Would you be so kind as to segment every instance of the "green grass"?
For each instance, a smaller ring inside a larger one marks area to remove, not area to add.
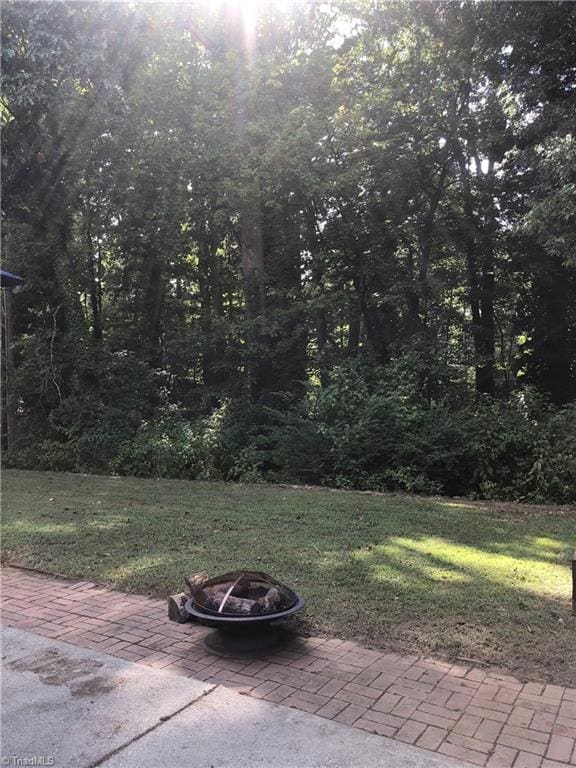
[[[576,512],[573,508],[541,507],[389,495],[374,495],[288,487],[102,477],[5,470],[3,474],[3,561],[110,584],[115,588],[162,595],[182,590],[184,575],[203,569],[215,574],[238,568],[262,569],[294,586],[308,600],[300,630],[362,640],[370,646],[409,649],[426,654],[489,663],[521,674],[576,685],[576,621],[570,610],[570,558],[576,531]]]

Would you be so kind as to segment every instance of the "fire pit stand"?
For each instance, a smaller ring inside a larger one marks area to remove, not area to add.
[[[228,657],[248,657],[261,655],[279,647],[287,636],[279,625],[304,607],[305,601],[289,588],[262,572],[240,571],[223,575],[207,581],[195,591],[185,605],[186,612],[195,620],[216,630],[204,638],[205,648],[216,655]],[[272,591],[277,603],[271,608],[269,596]],[[242,614],[233,611],[243,610]]]

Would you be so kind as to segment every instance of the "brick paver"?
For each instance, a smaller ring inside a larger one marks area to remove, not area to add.
[[[4,624],[181,675],[214,682],[258,698],[288,706],[488,768],[563,768],[576,765],[576,690],[538,682],[526,683],[495,671],[414,656],[367,649],[351,641],[320,638],[295,638],[280,652],[261,659],[236,660],[216,657],[205,650],[201,642],[210,629],[191,623],[178,625],[168,621],[165,600],[113,591],[86,581],[72,581],[11,567],[2,568],[2,620]]]

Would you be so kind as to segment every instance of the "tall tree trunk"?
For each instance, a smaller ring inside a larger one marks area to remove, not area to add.
[[[307,246],[311,256],[311,278],[315,296],[318,297],[322,295],[323,291],[322,235],[318,227],[318,216],[313,203],[306,207],[306,226]],[[317,360],[320,382],[323,387],[327,386],[329,382],[328,371],[324,362],[324,353],[328,339],[328,324],[326,308],[321,302],[316,301],[312,313],[313,325],[315,330],[317,347]]]
[[[495,395],[494,369],[495,349],[494,295],[495,285],[493,254],[490,246],[485,243],[481,251],[482,242],[478,234],[468,163],[462,151],[459,155],[460,174],[463,197],[464,219],[463,231],[466,256],[469,295],[472,319],[472,334],[475,357],[475,385],[477,393]]]
[[[486,243],[482,257],[482,264],[480,288],[480,310],[482,331],[479,339],[482,358],[477,374],[477,391],[492,395],[495,395],[495,378],[494,374],[495,362],[495,339],[496,335],[494,305],[495,289],[494,257],[491,243]]]
[[[223,317],[223,306],[217,249],[208,233],[201,233],[198,238],[198,247],[199,251],[198,270],[200,301],[200,324],[202,335],[202,378],[205,385],[212,388],[217,388],[225,383],[227,376],[223,363],[223,359],[225,351],[224,340],[219,328],[215,321]],[[219,406],[219,400],[215,391],[210,398],[210,404],[214,407]]]
[[[384,364],[390,360],[390,346],[394,336],[396,321],[394,309],[381,299],[389,293],[389,286],[386,279],[380,275],[369,274],[364,266],[356,284],[359,297],[362,326],[365,332],[367,341],[379,364]],[[383,260],[387,259],[390,254],[394,252],[395,243],[391,239],[382,256]],[[361,257],[357,254],[357,263],[362,264]]]
[[[265,219],[264,236],[267,264],[267,288],[269,295],[267,299],[269,318],[273,323],[273,328],[268,334],[270,345],[270,357],[274,368],[274,391],[288,392],[299,398],[306,393],[308,331],[304,303],[302,297],[301,272],[301,224],[298,205],[292,203],[286,194],[275,211],[269,211]]]
[[[2,332],[2,345],[4,353],[4,359],[2,367],[2,403],[3,407],[2,426],[2,434],[3,438],[2,449],[9,449],[12,444],[14,437],[15,416],[16,412],[13,375],[14,371],[14,358],[12,344],[13,320],[13,299],[12,288],[3,288],[0,292],[1,296]]]
[[[361,330],[362,313],[364,304],[365,279],[363,274],[357,274],[354,279],[354,294],[349,323],[349,327],[347,351],[350,356],[356,356],[359,349]]]
[[[430,195],[430,203],[419,237],[420,243],[418,273],[418,291],[416,295],[416,306],[412,308],[413,318],[416,310],[417,323],[427,325],[427,320],[429,297],[428,277],[432,252],[436,215],[437,209],[443,194],[449,166],[448,158],[446,158],[441,166],[436,183]]]
[[[244,212],[241,219],[240,242],[246,314],[247,320],[253,320],[265,313],[265,283],[263,227],[261,210],[254,208],[250,211]]]
[[[101,270],[98,255],[95,253],[90,221],[86,228],[86,246],[90,286],[89,284],[90,303],[92,315],[92,331],[94,340],[99,345],[102,341],[101,300],[101,288],[100,284]]]
[[[390,359],[390,343],[392,339],[392,330],[391,319],[388,312],[377,307],[369,305],[365,300],[363,307],[363,316],[367,339],[376,357],[377,361],[381,364],[385,364]]]
[[[218,243],[213,236],[210,240],[208,253],[210,276],[211,306],[215,317],[220,318],[224,316],[223,298],[221,280],[221,270],[220,259],[218,253]]]
[[[409,284],[406,289],[405,293],[407,309],[406,329],[409,336],[414,335],[419,329],[421,324],[420,309],[420,297],[417,285],[418,283],[416,272],[414,253],[410,244],[407,245],[407,267],[409,278]]]
[[[144,334],[147,345],[147,355],[149,364],[153,367],[161,368],[163,360],[163,353],[161,344],[162,338],[162,317],[165,297],[164,274],[163,265],[154,253],[150,258],[146,277],[147,281],[143,301],[143,326]]]
[[[200,327],[202,335],[202,366],[203,382],[208,386],[212,383],[211,379],[213,371],[212,338],[212,307],[210,285],[210,261],[209,246],[205,237],[200,236],[198,244],[198,279],[200,302]]]
[[[65,212],[57,224],[54,239],[54,273],[62,295],[62,300],[53,314],[57,338],[55,338],[55,350],[59,345],[63,352],[60,373],[62,383],[59,396],[66,397],[79,387],[78,374],[83,373],[82,368],[78,363],[84,352],[89,330],[79,297],[78,287],[83,283],[72,258],[70,244],[72,232],[71,214]]]
[[[359,306],[354,306],[352,312],[349,324],[349,328],[347,349],[349,356],[355,356],[358,354],[361,331],[361,314]]]
[[[571,268],[545,253],[538,252],[533,270],[532,287],[527,298],[526,317],[521,328],[531,327],[530,353],[526,356],[529,379],[541,390],[549,395],[553,402],[560,406],[576,400],[576,368],[574,364],[576,357],[576,276]]]
[[[240,244],[246,318],[248,325],[246,336],[247,344],[247,369],[250,393],[254,401],[259,400],[263,392],[271,389],[273,382],[273,370],[270,356],[267,352],[269,345],[268,335],[264,327],[264,315],[266,307],[263,219],[261,209],[257,205],[243,212],[240,223]]]

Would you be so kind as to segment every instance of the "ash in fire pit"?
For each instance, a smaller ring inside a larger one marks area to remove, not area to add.
[[[258,654],[277,646],[283,637],[278,629],[272,626],[288,618],[304,606],[304,600],[288,587],[267,574],[255,571],[236,571],[210,579],[192,579],[188,581],[191,595],[183,607],[190,617],[218,630],[206,637],[204,644],[210,651],[227,656],[242,656]]]

